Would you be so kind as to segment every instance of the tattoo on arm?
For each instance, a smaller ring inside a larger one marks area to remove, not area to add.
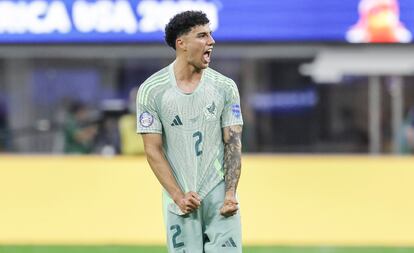
[[[239,124],[235,126],[230,126],[224,130],[224,163],[225,179],[226,191],[232,191],[236,192],[237,187],[241,172],[241,138],[242,128]]]

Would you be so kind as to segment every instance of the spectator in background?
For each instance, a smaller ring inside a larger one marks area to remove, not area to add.
[[[141,155],[145,154],[144,148],[144,144],[141,135],[136,135],[136,102],[135,100],[138,89],[139,88],[135,88],[130,91],[129,98],[128,109],[129,113],[122,116],[119,121],[119,127],[121,147],[121,154],[126,155]]]
[[[404,122],[401,130],[399,152],[401,154],[414,154],[414,107],[412,107],[409,111],[406,118]]]
[[[118,125],[119,111],[102,110],[101,113],[100,124],[94,147],[95,152],[103,155],[107,155],[111,156],[120,153],[120,143]]]
[[[74,154],[88,154],[92,152],[94,145],[94,141],[97,134],[98,129],[96,119],[95,121],[84,104],[76,102],[70,106],[69,114],[64,126],[64,149],[65,153]]]

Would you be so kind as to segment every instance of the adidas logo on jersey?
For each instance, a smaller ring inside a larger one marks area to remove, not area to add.
[[[223,243],[221,247],[237,247],[237,246],[231,236],[227,241],[225,241],[224,245]]]
[[[176,115],[171,125],[172,126],[176,126],[183,125],[183,124],[179,116],[177,115]]]

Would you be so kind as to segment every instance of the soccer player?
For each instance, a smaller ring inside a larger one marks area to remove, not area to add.
[[[194,11],[187,11],[178,14],[172,18],[165,28],[165,40],[176,52],[176,59],[171,64],[152,75],[140,86],[137,97],[137,111],[138,131],[143,137],[145,150],[149,164],[164,189],[163,200],[164,217],[167,233],[168,249],[170,253],[197,253],[242,252],[240,217],[236,191],[241,171],[241,135],[243,122],[240,107],[240,99],[236,84],[232,80],[209,68],[214,41],[207,16],[202,12]]]

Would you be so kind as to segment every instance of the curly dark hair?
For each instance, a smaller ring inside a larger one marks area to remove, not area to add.
[[[175,44],[176,40],[179,36],[183,35],[191,31],[192,28],[196,26],[208,24],[209,20],[206,15],[206,14],[200,11],[186,11],[178,14],[171,18],[169,22],[165,28],[165,40],[169,46],[175,50],[176,48]]]

